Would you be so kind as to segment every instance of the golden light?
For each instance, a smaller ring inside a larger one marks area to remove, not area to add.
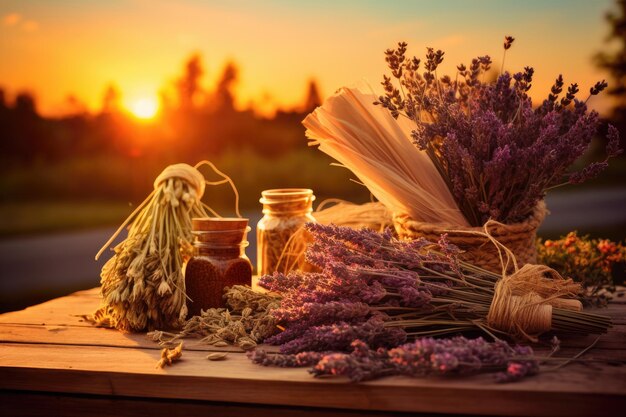
[[[151,119],[155,117],[158,111],[159,107],[157,100],[153,98],[141,98],[132,102],[129,107],[130,112],[138,119],[146,120]]]

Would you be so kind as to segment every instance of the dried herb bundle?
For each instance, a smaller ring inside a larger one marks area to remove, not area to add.
[[[250,287],[237,285],[230,288],[225,288],[224,296],[228,308],[213,308],[203,311],[200,316],[194,316],[187,321],[180,332],[176,333],[161,331],[153,331],[147,334],[153,340],[164,346],[174,346],[183,339],[189,337],[201,338],[199,343],[220,347],[235,345],[247,350],[255,347],[257,343],[277,332],[276,321],[270,312],[279,307],[279,299],[269,295],[253,291]]]
[[[355,174],[377,199],[393,212],[410,214],[413,218],[432,223],[444,222],[461,226],[469,225],[457,205],[449,189],[427,154],[418,150],[411,142],[410,134],[411,128],[409,124],[397,121],[384,109],[371,104],[378,98],[373,94],[367,94],[355,88],[343,88],[329,98],[303,121],[310,146],[318,146],[319,150],[329,155]]]
[[[281,306],[271,313],[285,330],[267,339],[267,343],[278,345],[283,353],[296,353],[304,351],[346,351],[356,338],[374,348],[398,346],[407,339],[467,332],[483,331],[490,335],[534,340],[539,334],[552,330],[569,333],[604,333],[611,325],[610,318],[577,310],[581,304],[572,298],[578,293],[579,286],[571,281],[562,279],[547,267],[536,267],[537,275],[528,276],[528,265],[506,278],[459,260],[457,248],[447,242],[444,235],[438,244],[422,240],[398,241],[388,232],[381,234],[365,229],[357,231],[343,227],[307,224],[314,239],[307,252],[307,261],[320,268],[322,273],[299,273],[267,275],[261,278],[260,285],[282,295]]]
[[[201,201],[206,185],[230,184],[236,196],[238,206],[238,194],[231,179],[206,160],[193,167],[185,164],[170,165],[155,180],[153,193],[131,214],[118,230],[96,255],[96,259],[107,249],[124,227],[128,226],[128,237],[114,248],[114,256],[106,262],[101,273],[101,292],[103,298],[101,308],[89,318],[97,324],[125,331],[139,331],[158,328],[174,328],[181,325],[187,314],[184,277],[182,271],[184,252],[188,253],[191,243],[191,218],[196,217],[207,217],[211,214],[220,216]],[[208,164],[223,180],[207,181],[197,168]]]
[[[567,172],[573,163],[586,151],[599,129],[600,121],[598,113],[587,109],[587,100],[608,87],[604,80],[592,86],[586,99],[578,99],[579,87],[575,82],[565,89],[563,77],[559,74],[548,96],[538,107],[534,108],[528,92],[532,85],[534,70],[530,66],[517,73],[502,72],[495,81],[485,81],[485,74],[491,69],[492,59],[487,55],[474,58],[470,65],[459,64],[455,76],[440,76],[437,71],[444,58],[444,51],[427,48],[426,60],[407,56],[407,44],[401,41],[396,49],[388,49],[384,56],[393,77],[384,76],[382,83],[385,93],[373,103],[387,109],[394,118],[401,118],[412,124],[411,137],[416,146],[427,154],[447,185],[463,215],[472,226],[482,226],[489,218],[508,224],[525,221],[548,190],[562,185],[579,183],[598,174],[607,166],[608,159],[621,153],[618,130],[609,124],[608,133],[607,155],[604,161],[592,163],[580,172]],[[514,38],[507,36],[504,43],[504,53],[512,46]]]
[[[321,224],[331,224],[358,229],[365,227],[369,229],[381,232],[386,228],[392,225],[392,216],[389,210],[380,202],[372,202],[361,204],[356,204],[338,199],[328,199],[321,202],[313,214],[316,221]],[[305,227],[300,227],[289,239],[284,248],[283,253],[278,262],[277,272],[290,271],[294,269],[307,271],[316,270],[312,265],[306,263],[305,256],[307,245],[311,243],[311,238]]]
[[[535,356],[532,348],[525,346],[511,346],[501,339],[491,343],[481,338],[469,339],[460,336],[452,338],[444,339],[423,338],[389,349],[384,348],[372,349],[361,340],[354,340],[350,345],[351,353],[335,352],[317,352],[311,351],[292,354],[268,353],[260,348],[248,353],[248,357],[255,363],[266,366],[291,367],[313,367],[308,371],[316,377],[331,376],[345,376],[354,382],[370,380],[393,375],[403,375],[413,377],[438,376],[453,376],[483,373],[495,373],[495,377],[498,382],[514,382],[539,371],[539,358]]]

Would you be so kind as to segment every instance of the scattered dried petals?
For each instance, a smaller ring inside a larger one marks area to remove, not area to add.
[[[226,358],[228,354],[227,352],[215,352],[208,354],[206,357],[206,359],[213,361],[217,361],[222,360]]]
[[[180,342],[176,347],[172,349],[166,348],[162,349],[161,354],[161,359],[157,363],[156,368],[163,368],[167,365],[170,366],[182,356],[183,342]]]

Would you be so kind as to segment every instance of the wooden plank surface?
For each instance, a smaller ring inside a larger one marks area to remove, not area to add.
[[[163,370],[154,368],[159,356],[159,347],[141,334],[131,335],[93,327],[82,321],[77,315],[89,313],[97,307],[99,302],[98,291],[94,289],[0,316],[0,389],[24,392],[49,392],[70,395],[88,394],[98,396],[257,404],[332,409],[352,409],[409,412],[428,412],[492,415],[566,415],[570,416],[597,415],[612,415],[626,407],[626,367],[597,362],[571,365],[555,372],[547,372],[514,384],[497,384],[487,375],[450,379],[437,378],[421,379],[394,377],[367,383],[353,384],[343,379],[314,379],[303,369],[264,368],[250,363],[243,353],[230,352],[224,361],[213,362],[205,359],[207,347],[193,347],[188,343],[180,362]],[[598,347],[587,354],[586,358],[607,359],[616,364],[626,361],[626,325],[620,323],[599,341]],[[618,318],[626,318],[626,305],[612,305],[606,312]],[[579,348],[564,344],[564,353],[570,355]]]
[[[143,416],[192,417],[196,416],[201,417],[211,416],[230,417],[318,417],[322,414],[326,417],[404,417],[417,415],[397,412],[372,411],[301,407],[271,406],[200,401],[162,400],[156,401],[140,398],[134,398],[76,395],[63,395],[47,393],[34,393],[19,391],[0,391],[0,403],[6,416],[21,417],[62,416],[66,417],[93,416],[96,409],[98,417],[132,417]],[[29,408],[23,405],[29,403]]]
[[[67,296],[55,299],[18,311],[5,313],[0,315],[0,324],[11,324],[44,325],[55,326],[53,325],[88,327],[94,327],[78,316],[92,313],[96,310],[100,302],[100,295],[99,288],[95,288],[90,290],[80,291]]]

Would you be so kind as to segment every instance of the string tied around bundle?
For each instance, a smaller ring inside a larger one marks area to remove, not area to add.
[[[511,274],[503,276],[496,284],[493,297],[487,317],[487,324],[492,327],[505,332],[517,338],[536,341],[538,335],[551,330],[553,307],[576,311],[582,310],[582,305],[579,300],[571,298],[580,290],[580,286],[569,279],[564,279],[557,271],[544,265],[526,264]]]
[[[184,180],[195,190],[197,199],[201,199],[204,194],[206,182],[204,177],[196,167],[183,163],[179,163],[177,164],[169,165],[161,172],[155,180],[153,185],[155,190],[169,179],[172,178],[180,178]]]
[[[580,291],[582,287],[571,279],[565,279],[554,269],[544,265],[526,264],[520,268],[513,252],[491,235],[489,228],[493,226],[502,226],[498,221],[490,220],[483,225],[483,232],[467,231],[454,231],[480,235],[486,237],[497,249],[502,268],[501,277],[495,285],[493,297],[486,320],[488,326],[510,335],[514,338],[536,342],[539,335],[551,330],[553,308],[557,308],[576,311],[582,311],[582,303],[574,298]]]
[[[165,186],[170,179],[179,178],[188,183],[195,193],[193,196],[177,195],[175,189],[173,193],[169,192],[168,200],[174,205],[178,204],[177,199],[182,198],[183,200],[191,198],[200,205],[212,215],[219,218],[223,217],[213,209],[201,201],[207,185],[214,186],[225,184],[229,184],[235,196],[235,212],[237,217],[242,218],[239,208],[239,204],[240,198],[239,193],[232,179],[227,175],[216,167],[211,161],[205,160],[199,162],[194,166],[184,163],[180,163],[169,165],[158,175],[153,184],[153,190],[148,196],[126,219],[119,227],[105,244],[101,248],[95,256],[96,261],[127,226],[133,222],[145,207],[151,203],[155,195],[160,188]],[[199,170],[202,166],[209,166],[221,179],[214,181],[206,180],[204,176]]]

